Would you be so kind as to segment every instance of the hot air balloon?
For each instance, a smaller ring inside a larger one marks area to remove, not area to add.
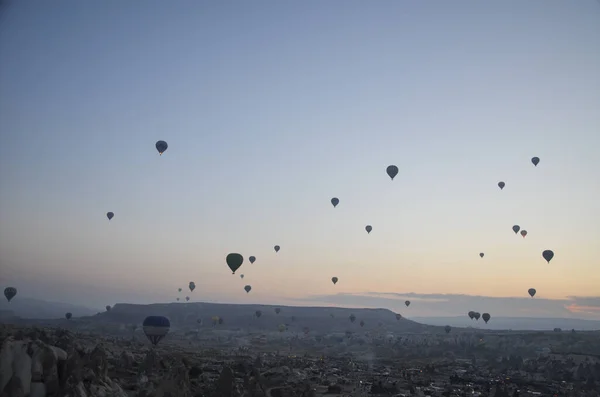
[[[280,324],[278,327],[279,332],[281,332],[281,333],[285,331],[286,330],[286,326],[284,324]]]
[[[334,285],[338,282],[338,278],[336,277],[332,277],[331,280]]]
[[[255,313],[255,315],[258,319],[259,318],[262,316],[262,312],[259,310],[258,309]]]
[[[185,297],[186,301],[189,301],[191,299],[189,298],[191,297],[187,296]]]
[[[169,319],[163,316],[149,316],[144,319],[142,326],[143,326],[143,331],[146,336],[153,345],[157,345],[168,333],[170,328],[170,323]]]
[[[256,258],[255,256],[250,256],[249,259],[250,263],[253,264],[255,262]]]
[[[164,141],[160,140],[156,142],[155,146],[160,155],[161,155],[167,150],[168,146],[168,144]]]
[[[339,204],[339,199],[337,197],[333,197],[331,200],[331,204],[332,204],[334,208]]]
[[[364,327],[365,323],[362,319],[359,324],[360,324],[361,327]]]
[[[536,294],[536,292],[537,292],[535,288],[532,288],[528,289],[528,291],[529,295],[533,298]]]
[[[218,324],[221,325],[224,323],[224,319],[221,317],[219,317],[218,320]]]
[[[538,157],[532,157],[531,161],[535,167],[536,166],[539,164],[540,160]]]
[[[8,301],[9,302],[15,297],[17,293],[17,289],[13,287],[8,287],[4,289],[4,294],[6,298]]]
[[[521,234],[523,238],[525,238],[527,234],[527,231],[525,230],[521,230],[520,234]]]
[[[487,324],[491,317],[489,313],[483,313],[482,316],[482,318],[485,322]]]
[[[392,181],[397,174],[398,174],[399,170],[397,166],[393,165],[389,165],[386,170],[386,172],[391,179]]]
[[[106,307],[105,307],[107,312],[111,310],[111,306],[110,305],[106,305]]]
[[[178,292],[182,292],[182,288],[178,288]]]
[[[190,281],[189,284],[189,288],[192,293],[193,291],[196,287],[194,282],[192,281]]]
[[[475,316],[475,312],[474,311],[470,311],[469,310],[468,315],[471,320],[473,320]]]
[[[241,274],[240,277],[242,280],[244,278],[244,274]]]
[[[554,252],[551,250],[546,250],[542,252],[542,254],[543,258],[549,263],[553,259],[554,255]]]
[[[330,317],[333,318],[334,318],[334,314],[332,313],[330,313]]]
[[[178,297],[175,299],[178,301],[180,301],[180,298]]]
[[[107,212],[107,214],[106,215],[109,221],[114,217],[114,213],[112,212]]]
[[[72,313],[68,312],[65,314],[65,318],[68,320],[70,320],[72,317]]]
[[[279,245],[275,245],[274,248],[274,249],[276,253],[279,252],[280,248],[280,247]]]
[[[444,329],[447,334],[450,333],[451,329],[452,328],[448,325],[446,325]]]
[[[499,182],[497,183],[499,184],[497,184],[500,189],[502,190],[505,186],[505,182],[501,181]]]
[[[203,320],[200,318],[198,318],[197,321],[198,324],[201,325],[202,325]]]
[[[518,225],[514,225],[512,228],[512,229],[516,235],[519,232],[520,228],[520,226]]]
[[[245,287],[244,285],[244,289],[248,294],[251,290],[253,288],[249,285],[246,285]]]
[[[366,233],[370,233],[372,231],[372,227],[371,225],[367,225],[365,228],[365,230],[368,232]]]
[[[399,320],[403,317],[399,314],[396,314],[396,319]]]
[[[405,304],[407,307],[412,303],[408,300],[406,300],[405,303]]]
[[[276,314],[279,314],[281,311],[281,309],[279,308],[275,308],[274,310]]]
[[[479,312],[475,312],[474,315],[475,319],[478,321],[480,317],[481,316]]]
[[[351,314],[349,317],[350,321],[353,323],[354,323],[356,318],[354,314]]]
[[[482,258],[484,257],[484,253],[482,252],[478,255]]]
[[[228,266],[232,271],[232,274],[235,274],[235,271],[239,269],[243,262],[243,256],[237,253],[229,253],[226,258],[226,262]]]
[[[216,326],[217,325],[219,321],[219,317],[217,316],[213,316],[211,319],[213,326]]]

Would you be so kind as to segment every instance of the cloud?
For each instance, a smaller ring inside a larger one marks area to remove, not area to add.
[[[600,319],[600,297],[582,297],[570,296],[563,299],[549,299],[522,297],[500,297],[478,296],[458,294],[421,294],[413,292],[402,293],[384,292],[364,292],[362,293],[341,293],[333,295],[315,295],[304,298],[299,298],[295,301],[312,302],[327,305],[335,305],[349,307],[387,308],[393,311],[398,312],[408,317],[428,317],[461,316],[472,310],[482,313],[488,312],[497,317],[556,317],[569,318]],[[407,308],[404,304],[404,300],[410,300],[411,304]]]

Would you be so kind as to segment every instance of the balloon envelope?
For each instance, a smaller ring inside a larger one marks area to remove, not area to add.
[[[255,256],[250,256],[249,259],[250,263],[253,264],[255,262],[256,258]]]
[[[542,254],[543,258],[549,263],[553,258],[554,256],[554,252],[551,250],[544,250]]]
[[[4,294],[5,296],[9,303],[17,294],[17,289],[13,287],[8,287],[4,289]]]
[[[239,269],[243,262],[243,256],[237,253],[229,253],[226,258],[226,262],[228,266],[232,271],[232,274],[235,274],[235,271]]]
[[[498,183],[498,187],[502,190],[505,186],[505,182],[501,181],[499,182]]]
[[[72,313],[68,312],[65,314],[65,318],[68,320],[71,319],[72,315]]]
[[[532,288],[531,287],[528,291],[529,295],[532,297],[534,297],[536,293],[536,289]]]
[[[189,288],[192,293],[195,288],[196,287],[194,282],[189,282]]]
[[[482,319],[485,321],[486,325],[487,323],[490,319],[491,317],[489,313],[483,313],[482,315]]]
[[[114,217],[114,213],[112,212],[107,212],[106,217],[107,215],[108,220],[110,220]]]
[[[520,228],[520,226],[518,225],[514,225],[512,228],[512,229],[516,235],[519,232]]]
[[[339,199],[335,197],[331,199],[331,204],[332,204],[334,208],[339,204]]]
[[[279,308],[275,308],[275,313],[278,314],[280,313],[281,309]]]
[[[531,161],[535,167],[536,166],[537,166],[540,161],[541,160],[537,157],[533,157],[531,160]]]
[[[386,172],[391,179],[392,181],[397,174],[398,174],[399,170],[397,166],[393,165],[389,165],[386,170]]]
[[[106,311],[110,311],[111,310],[111,306],[110,305],[106,305],[105,309],[106,307]]]
[[[444,329],[446,333],[449,333],[451,331],[451,327],[448,325],[446,325]]]
[[[368,232],[366,233],[370,233],[372,231],[372,227],[371,225],[367,225],[365,228],[365,230]]]
[[[396,314],[396,319],[399,320],[400,320],[402,316],[400,314]]]
[[[520,234],[521,234],[523,238],[525,238],[528,232],[525,230],[521,230]]]
[[[338,278],[336,277],[332,277],[332,278],[331,280],[334,285],[338,282]]]
[[[168,144],[164,141],[160,140],[156,142],[155,146],[160,155],[161,155],[167,150],[168,146]]]
[[[246,285],[244,288],[244,290],[248,293],[251,291],[252,287],[250,285]]]
[[[484,257],[484,253],[480,253],[479,255],[482,259]]]
[[[143,322],[143,332],[153,345],[155,345],[166,336],[169,331],[170,327],[170,323],[169,319],[163,316],[147,316]]]
[[[408,300],[407,301],[406,299],[405,304],[407,307],[409,306],[411,302]]]
[[[274,248],[274,249],[276,253],[279,252],[280,248],[280,247],[279,245],[275,245]]]

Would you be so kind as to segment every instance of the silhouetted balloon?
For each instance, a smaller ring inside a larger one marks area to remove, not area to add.
[[[244,290],[248,293],[251,291],[252,287],[250,285],[246,285],[244,288]]]
[[[72,313],[68,312],[65,314],[65,318],[68,320],[70,320],[72,317]]]
[[[489,313],[483,313],[482,316],[482,318],[485,322],[487,324],[491,317]]]
[[[255,313],[255,316],[258,318],[260,318],[262,314],[263,313],[259,310],[258,309]]]
[[[498,187],[502,190],[505,186],[505,182],[501,181],[499,182],[498,183]]]
[[[110,305],[106,305],[105,309],[106,307],[106,311],[110,311],[111,310],[111,306]]]
[[[168,145],[165,141],[159,140],[161,141],[157,141],[155,146],[160,155],[161,155],[167,150],[168,146]]]
[[[331,199],[331,204],[332,204],[334,208],[339,204],[339,199],[336,197],[335,197]]]
[[[226,262],[228,266],[232,271],[232,274],[235,274],[235,271],[239,269],[243,262],[243,256],[237,253],[229,253],[226,258]]]
[[[370,233],[372,231],[372,227],[371,225],[367,225],[365,228],[365,230],[368,232],[366,233]]]
[[[255,256],[250,256],[249,259],[250,263],[253,264],[255,262],[256,258]]]
[[[189,301],[191,299],[189,298],[191,297],[187,296],[185,297],[186,301]]]
[[[8,287],[4,289],[4,294],[5,296],[9,303],[17,294],[17,289],[13,287]]]
[[[365,323],[362,319],[360,322],[360,326],[363,327],[364,327]]]
[[[468,315],[471,320],[473,320],[475,316],[475,312],[474,311],[470,311],[469,310]]]
[[[244,278],[244,274],[241,274],[240,277],[242,280]]]
[[[275,245],[274,248],[274,249],[276,253],[279,252],[280,248],[280,247],[279,245]]]
[[[350,321],[353,323],[354,323],[356,318],[354,314],[351,314],[349,317]]]
[[[475,319],[478,321],[480,317],[481,316],[479,312],[475,312],[474,315]]]
[[[192,281],[190,282],[189,283],[189,288],[192,293],[193,291],[196,287],[194,282]]]
[[[484,257],[484,253],[482,252],[478,255],[482,258]]]
[[[399,171],[398,167],[394,165],[391,165],[387,167],[386,171],[389,177],[390,177],[392,181],[396,175],[397,175]]]
[[[396,319],[399,320],[403,317],[399,314],[396,314]]]
[[[175,299],[178,301],[180,301],[180,298],[178,297]]]
[[[143,331],[146,336],[153,345],[157,345],[168,333],[170,328],[170,323],[169,319],[163,316],[149,316],[144,319],[142,326],[143,326]]]
[[[338,277],[332,277],[331,280],[334,285],[338,282]]]
[[[278,327],[279,332],[284,332],[286,330],[286,326],[284,324],[280,324]]]
[[[222,317],[219,317],[218,320],[218,324],[221,325],[223,324],[224,320]]]
[[[521,230],[520,234],[521,234],[523,238],[525,238],[527,234],[527,231],[525,230]]]
[[[406,300],[405,303],[405,304],[407,307],[412,303],[408,300]]]
[[[112,212],[107,212],[107,214],[106,215],[109,221],[114,217],[114,213]]]
[[[197,323],[201,325],[202,325],[203,320],[200,318],[198,320],[197,318]]]
[[[514,225],[512,228],[512,229],[516,235],[519,232],[520,228],[520,226],[518,225]]]
[[[182,292],[182,288],[178,288],[178,292]]]
[[[554,252],[551,250],[544,250],[542,254],[543,258],[549,263],[553,258],[554,256]]]
[[[450,333],[451,329],[452,328],[448,325],[446,325],[444,329],[447,334]]]
[[[535,167],[536,166],[537,166],[540,161],[541,160],[537,157],[532,157],[531,161]]]
[[[532,288],[528,289],[528,291],[529,295],[533,298],[536,294],[536,292],[537,292],[535,288]]]
[[[281,309],[279,308],[275,308],[275,313],[278,314],[280,313]]]

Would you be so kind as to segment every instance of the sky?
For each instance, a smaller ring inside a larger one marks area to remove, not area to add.
[[[570,301],[567,297],[600,297],[600,4],[594,0],[466,1],[13,1],[0,15],[0,285],[16,287],[22,296],[101,307],[118,302],[171,302],[193,280],[198,288],[189,294],[194,301],[341,305],[335,294],[355,295],[353,305],[372,305],[366,294],[456,294],[480,298],[527,298],[526,303],[538,299],[555,300],[556,308],[551,314],[562,316],[565,309],[581,318],[600,318],[600,300]],[[230,251],[258,257],[253,265],[246,261],[234,276],[224,262]],[[531,304],[522,315],[549,316],[549,311]],[[170,148],[161,157],[154,146],[157,140],[166,140]],[[516,223],[529,232],[525,239],[510,230]],[[510,311],[512,299],[500,300],[496,310]],[[414,315],[427,315],[433,309],[411,305]],[[445,309],[449,316],[471,309],[455,305]],[[385,174],[390,163],[400,169],[393,181]],[[556,255],[549,264],[541,256],[542,251],[550,248]],[[392,309],[404,302],[378,302]],[[529,299],[527,289],[538,289],[534,300]],[[335,209],[329,201],[337,196],[341,203]],[[529,159],[537,155],[541,160],[536,168]]]

